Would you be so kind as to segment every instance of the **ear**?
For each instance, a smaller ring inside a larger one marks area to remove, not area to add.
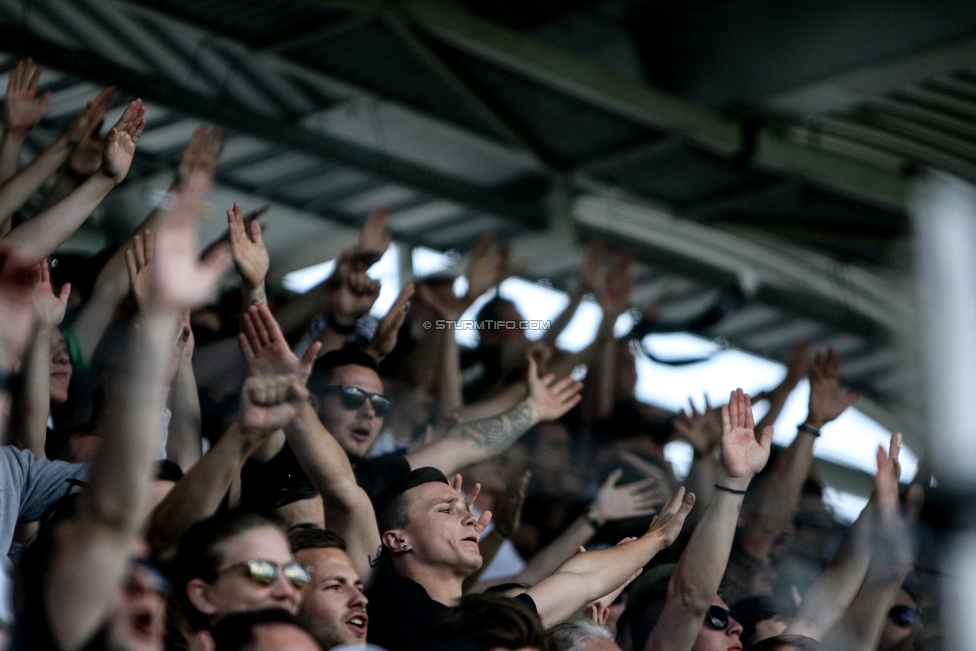
[[[186,590],[188,599],[193,606],[204,615],[208,616],[212,616],[217,613],[217,608],[211,599],[210,590],[210,585],[202,579],[198,578],[194,578],[187,583]]]
[[[410,550],[410,546],[404,533],[401,529],[386,531],[382,536],[382,544],[387,550],[393,553],[404,553]]]

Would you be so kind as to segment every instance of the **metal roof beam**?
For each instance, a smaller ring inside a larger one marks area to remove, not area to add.
[[[539,197],[515,194],[473,184],[435,172],[331,136],[259,114],[226,98],[211,98],[167,80],[124,68],[87,52],[80,52],[40,38],[8,24],[0,26],[0,39],[4,49],[22,56],[29,56],[46,65],[103,84],[115,84],[125,91],[173,109],[249,134],[303,153],[333,161],[434,195],[449,198],[469,206],[515,219],[526,224],[539,225],[543,218]]]

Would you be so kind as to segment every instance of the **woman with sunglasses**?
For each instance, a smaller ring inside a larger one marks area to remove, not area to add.
[[[301,590],[311,580],[310,569],[293,558],[286,536],[276,524],[257,514],[241,511],[229,511],[193,525],[181,539],[174,563],[177,579],[170,610],[171,620],[171,633],[184,640],[193,640],[228,614],[278,606],[294,615],[300,603]]]

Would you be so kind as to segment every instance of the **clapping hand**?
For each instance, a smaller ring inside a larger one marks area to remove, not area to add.
[[[856,392],[845,390],[840,387],[839,372],[840,356],[836,349],[831,347],[825,352],[817,352],[809,371],[810,385],[809,410],[806,423],[818,429],[840,416],[859,396]]]
[[[527,377],[529,388],[529,394],[528,399],[533,406],[535,411],[536,422],[555,421],[575,406],[581,399],[582,383],[574,380],[571,375],[556,381],[554,374],[548,374],[540,379],[536,362],[534,358],[528,357],[529,368]]]
[[[64,318],[71,287],[70,283],[65,283],[62,287],[59,294],[54,293],[50,278],[49,263],[46,259],[37,265],[35,273],[35,283],[32,294],[36,317],[40,326],[51,328],[58,326]]]
[[[239,343],[252,375],[259,376],[281,374],[295,374],[304,386],[309,377],[321,346],[321,342],[314,342],[306,351],[301,360],[293,353],[282,333],[279,325],[266,305],[250,306],[243,316],[243,331],[238,335]]]
[[[409,302],[414,293],[415,289],[413,284],[407,284],[402,288],[398,297],[386,315],[380,319],[373,337],[365,349],[365,351],[379,361],[383,359],[393,351],[396,346],[399,331],[405,320],[409,306]]]
[[[722,485],[738,490],[744,490],[753,477],[765,467],[769,457],[774,430],[772,426],[768,426],[762,431],[758,440],[754,431],[755,425],[749,396],[739,388],[731,393],[729,403],[722,406],[722,464],[725,475]]]
[[[5,129],[10,132],[25,134],[38,124],[45,114],[51,93],[47,91],[38,98],[37,93],[38,83],[44,68],[39,65],[34,65],[31,58],[20,60],[13,70],[9,73],[6,93],[4,97],[3,122]]]
[[[109,132],[105,139],[102,160],[102,168],[107,176],[117,184],[124,179],[130,168],[134,154],[136,145],[146,125],[146,121],[143,117],[145,110],[141,100],[137,99],[130,103],[121,116],[116,124]]]

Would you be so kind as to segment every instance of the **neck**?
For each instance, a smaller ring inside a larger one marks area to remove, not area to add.
[[[415,581],[422,586],[433,600],[448,606],[455,606],[463,594],[463,582],[465,577],[452,568],[434,568],[429,566],[408,562],[395,565],[396,572]]]

